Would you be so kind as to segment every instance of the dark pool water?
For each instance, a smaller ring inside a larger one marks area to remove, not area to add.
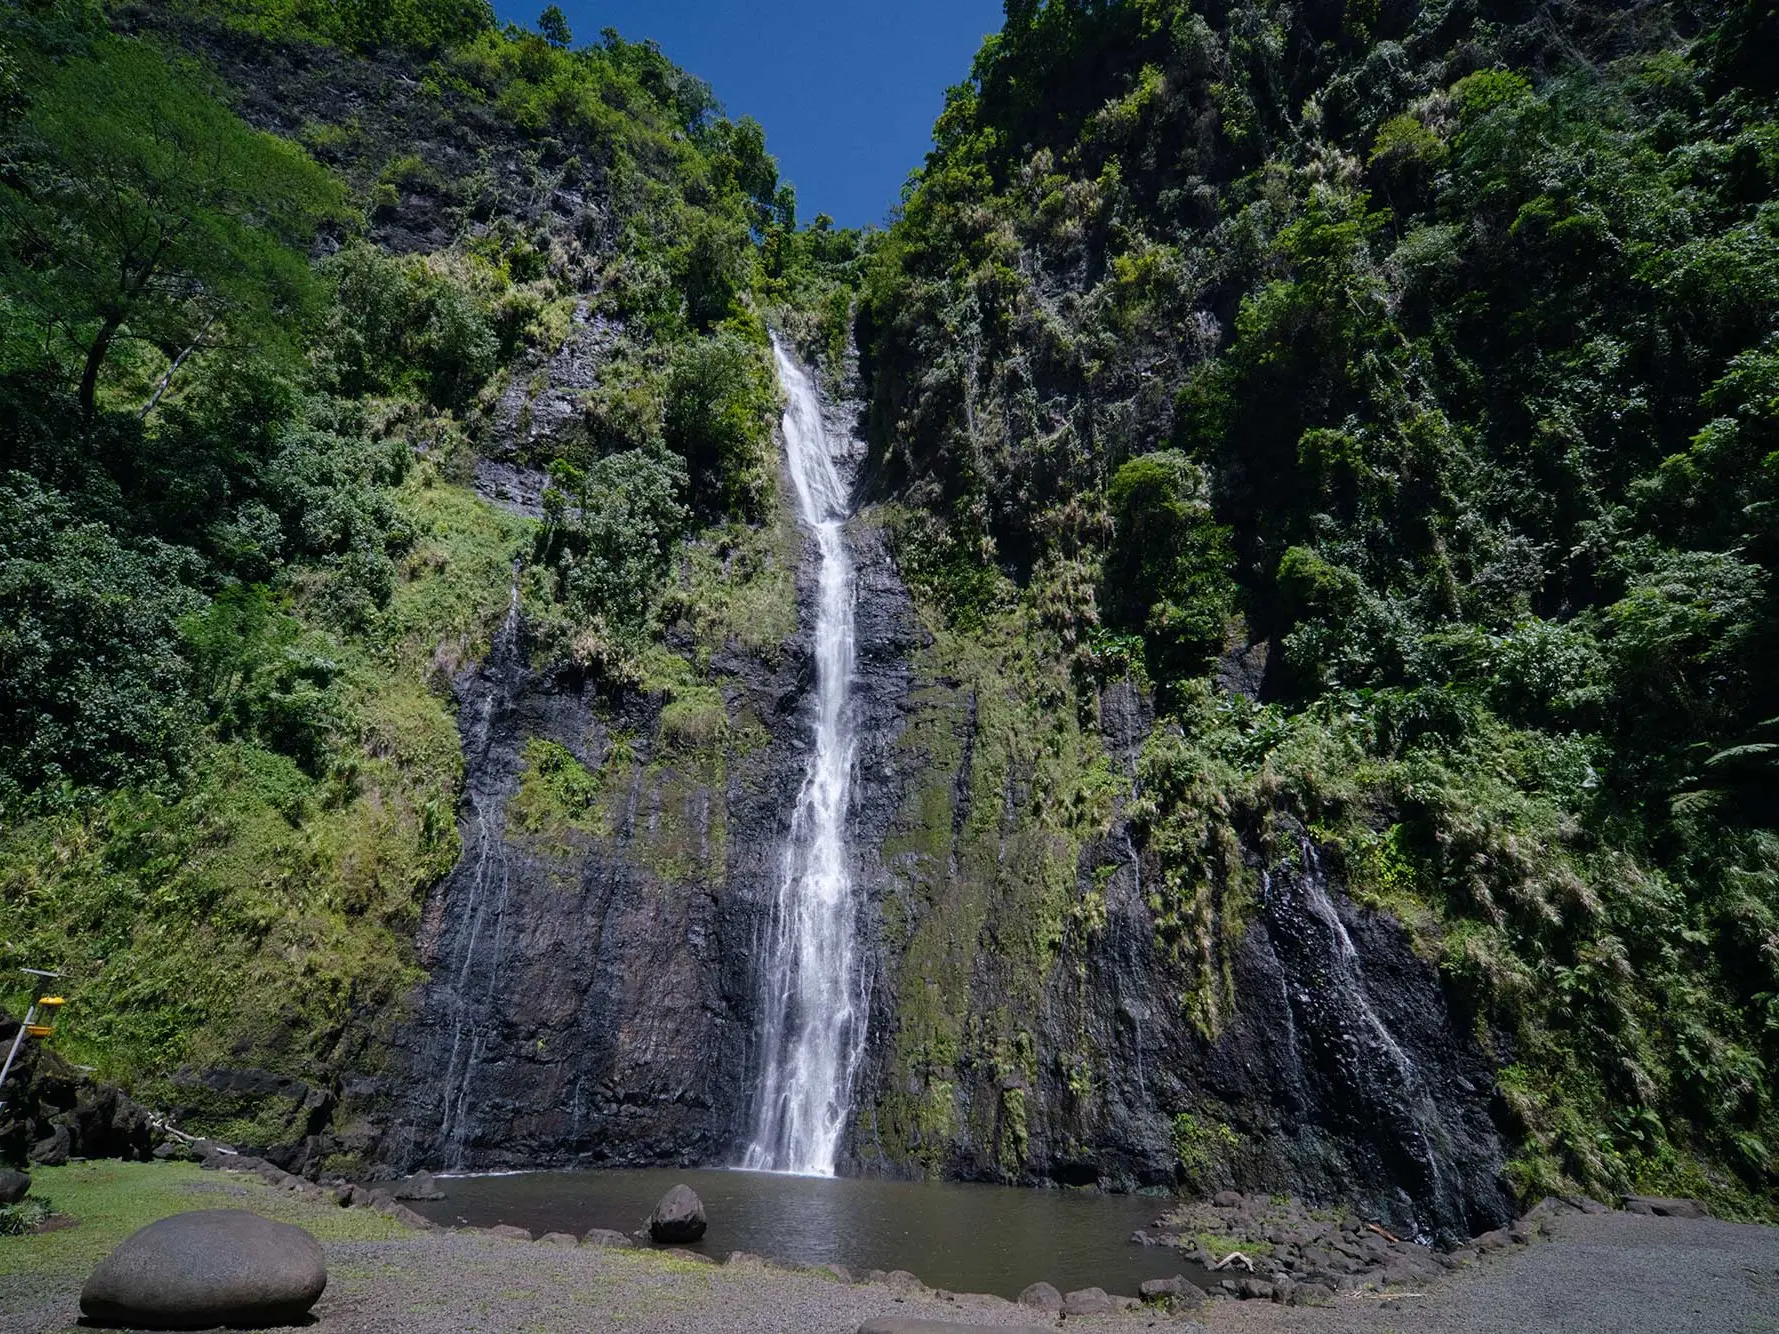
[[[447,1199],[413,1206],[436,1222],[488,1226],[503,1222],[541,1232],[583,1233],[594,1226],[634,1233],[666,1190],[682,1180],[704,1201],[711,1226],[696,1250],[720,1259],[737,1250],[786,1261],[841,1264],[857,1271],[907,1269],[933,1287],[1014,1297],[1029,1283],[1046,1279],[1062,1290],[1096,1285],[1116,1294],[1135,1295],[1142,1280],[1195,1271],[1170,1249],[1132,1244],[1128,1236],[1166,1211],[1166,1199],[951,1183],[911,1183],[864,1179],[825,1179],[722,1170],[642,1170],[555,1172],[439,1179]]]

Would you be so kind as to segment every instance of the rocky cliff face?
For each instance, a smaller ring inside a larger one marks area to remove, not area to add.
[[[1156,873],[1127,814],[1139,750],[1154,721],[1145,698],[1128,683],[1098,691],[1087,714],[1029,637],[993,628],[965,636],[922,621],[891,557],[893,513],[871,508],[849,528],[859,579],[858,773],[851,827],[870,959],[872,1018],[847,1161],[851,1171],[1109,1187],[1228,1185],[1358,1201],[1408,1235],[1454,1237],[1495,1226],[1508,1216],[1488,1061],[1396,924],[1345,899],[1306,838],[1268,865],[1250,850],[1260,892],[1206,926],[1209,967],[1161,943],[1144,882]],[[793,541],[799,629],[777,646],[714,645],[703,686],[614,689],[573,668],[532,662],[520,612],[458,685],[466,763],[462,862],[429,899],[417,948],[431,976],[382,1073],[347,1091],[339,1142],[392,1170],[733,1161],[745,1140],[757,1064],[757,944],[781,869],[781,845],[811,738],[811,548]],[[570,766],[585,789],[569,808],[538,794],[550,766]],[[716,711],[689,726],[687,696]]]
[[[900,1175],[925,1172],[1035,1184],[1256,1189],[1359,1202],[1407,1236],[1451,1239],[1498,1226],[1512,1214],[1501,1172],[1505,1148],[1490,1114],[1494,1074],[1462,1015],[1452,1012],[1435,971],[1387,916],[1357,907],[1327,877],[1307,837],[1267,866],[1258,850],[1245,850],[1260,891],[1244,903],[1229,889],[1185,958],[1161,941],[1145,883],[1158,873],[1126,811],[1136,752],[1152,722],[1143,699],[1127,685],[1101,691],[1087,720],[1044,700],[1044,680],[1020,682],[1031,663],[1017,647],[989,665],[974,644],[960,655],[944,638],[917,653],[915,679],[896,744],[904,762],[881,775],[900,795],[883,854],[885,892],[875,902],[881,936],[869,1073],[857,1110],[853,1149],[858,1169]]]
[[[1130,813],[1152,710],[1130,683],[1088,688],[1070,678],[1051,623],[1025,604],[958,627],[919,609],[897,572],[898,510],[868,508],[849,530],[858,577],[858,768],[851,828],[871,972],[869,1045],[848,1152],[853,1171],[1112,1186],[1231,1186],[1359,1200],[1412,1236],[1478,1230],[1506,1218],[1489,1063],[1397,926],[1348,900],[1320,869],[1312,846],[1236,848],[1258,890],[1220,883],[1182,943],[1163,941],[1149,889],[1160,871]],[[531,636],[523,606],[455,686],[465,761],[459,865],[429,893],[415,950],[429,976],[388,1046],[333,1089],[246,1071],[193,1072],[194,1086],[238,1098],[243,1116],[274,1100],[290,1104],[285,1166],[354,1162],[380,1170],[732,1161],[744,1137],[757,1069],[755,949],[780,872],[780,850],[811,737],[810,550],[781,508],[774,524],[697,550],[681,578],[749,586],[740,614],[712,621],[689,609],[640,679],[615,684]],[[466,104],[428,102],[397,67],[310,52],[302,61],[243,37],[213,35],[199,43],[241,89],[248,118],[289,134],[365,107],[367,120],[426,164],[372,218],[371,238],[392,251],[441,248],[459,225],[492,212],[524,218],[581,261],[610,244],[609,217],[595,184],[571,182],[554,148],[527,155]],[[475,474],[485,497],[535,515],[543,480],[524,466],[538,437],[576,428],[576,394],[594,384],[613,331],[579,307],[558,352],[515,375],[487,421],[494,446]],[[844,403],[833,409],[838,435],[858,434]],[[351,171],[325,136],[316,151]],[[475,198],[448,183],[484,180]]]
[[[521,609],[496,639],[491,657],[458,680],[467,783],[460,813],[464,857],[428,900],[417,947],[430,976],[383,1072],[348,1091],[338,1143],[391,1169],[731,1161],[746,1134],[756,1063],[758,984],[751,968],[781,870],[781,849],[811,734],[813,548],[780,518],[782,543],[770,557],[793,566],[797,631],[778,644],[682,640],[678,679],[617,689],[571,666],[533,662]],[[862,523],[850,535],[859,578],[859,673],[852,704],[862,722],[855,819],[863,882],[877,898],[888,880],[876,854],[893,819],[893,776],[916,625],[878,532]],[[567,769],[576,795],[565,804],[541,790]]]

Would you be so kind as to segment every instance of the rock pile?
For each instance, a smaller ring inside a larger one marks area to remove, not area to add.
[[[1602,1212],[1606,1207],[1592,1201],[1545,1200],[1507,1227],[1484,1233],[1458,1249],[1442,1252],[1419,1242],[1393,1236],[1387,1229],[1348,1213],[1311,1209],[1298,1200],[1224,1191],[1207,1203],[1189,1203],[1131,1238],[1145,1245],[1175,1247],[1187,1259],[1211,1272],[1216,1284],[1208,1295],[1299,1304],[1320,1303],[1343,1291],[1420,1285],[1475,1260],[1481,1254],[1531,1242],[1543,1232],[1546,1220],[1565,1212]],[[1639,1200],[1626,1208],[1649,1213],[1672,1211],[1672,1216],[1691,1216],[1683,1210],[1699,1207],[1693,1201]],[[1144,1284],[1145,1299],[1164,1300],[1158,1285]]]

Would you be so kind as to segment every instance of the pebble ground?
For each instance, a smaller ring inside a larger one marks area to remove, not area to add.
[[[325,1241],[330,1277],[309,1334],[599,1334],[683,1334],[705,1330],[747,1334],[854,1334],[861,1322],[879,1316],[939,1319],[986,1327],[1049,1324],[1041,1314],[993,1297],[937,1294],[876,1284],[853,1285],[744,1260],[722,1266],[680,1255],[508,1240],[474,1232],[418,1232],[371,1240],[362,1233]],[[1216,1302],[1185,1317],[1144,1310],[1063,1322],[1067,1334],[1158,1329],[1183,1334],[1671,1334],[1779,1334],[1779,1229],[1615,1214],[1550,1219],[1551,1238],[1489,1256],[1409,1294],[1345,1294],[1319,1307],[1285,1307],[1262,1301]],[[70,1254],[58,1263],[11,1269],[0,1283],[0,1334],[49,1334],[77,1329],[79,1283],[89,1265]],[[360,1214],[275,1197],[255,1182],[216,1181],[241,1207],[314,1213],[317,1221]]]

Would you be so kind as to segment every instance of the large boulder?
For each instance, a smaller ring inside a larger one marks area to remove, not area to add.
[[[1020,1304],[1055,1315],[1061,1313],[1063,1305],[1063,1297],[1059,1290],[1050,1283],[1041,1281],[1030,1285],[1021,1291],[1018,1300]]]
[[[223,1325],[248,1327],[291,1323],[304,1317],[326,1288],[326,1269],[321,1247],[307,1231],[238,1210],[212,1210],[175,1215],[138,1230],[100,1263],[81,1291],[82,1314],[94,1322],[148,1329],[197,1329]]]
[[[0,1205],[13,1205],[24,1199],[31,1186],[31,1178],[25,1173],[9,1168],[0,1168]]]
[[[394,1197],[398,1200],[430,1202],[441,1201],[446,1198],[444,1192],[439,1189],[433,1176],[422,1171],[395,1188]]]
[[[707,1231],[707,1219],[703,1204],[697,1195],[685,1184],[674,1186],[661,1200],[648,1220],[649,1235],[655,1242],[663,1244],[686,1244],[698,1241]]]

